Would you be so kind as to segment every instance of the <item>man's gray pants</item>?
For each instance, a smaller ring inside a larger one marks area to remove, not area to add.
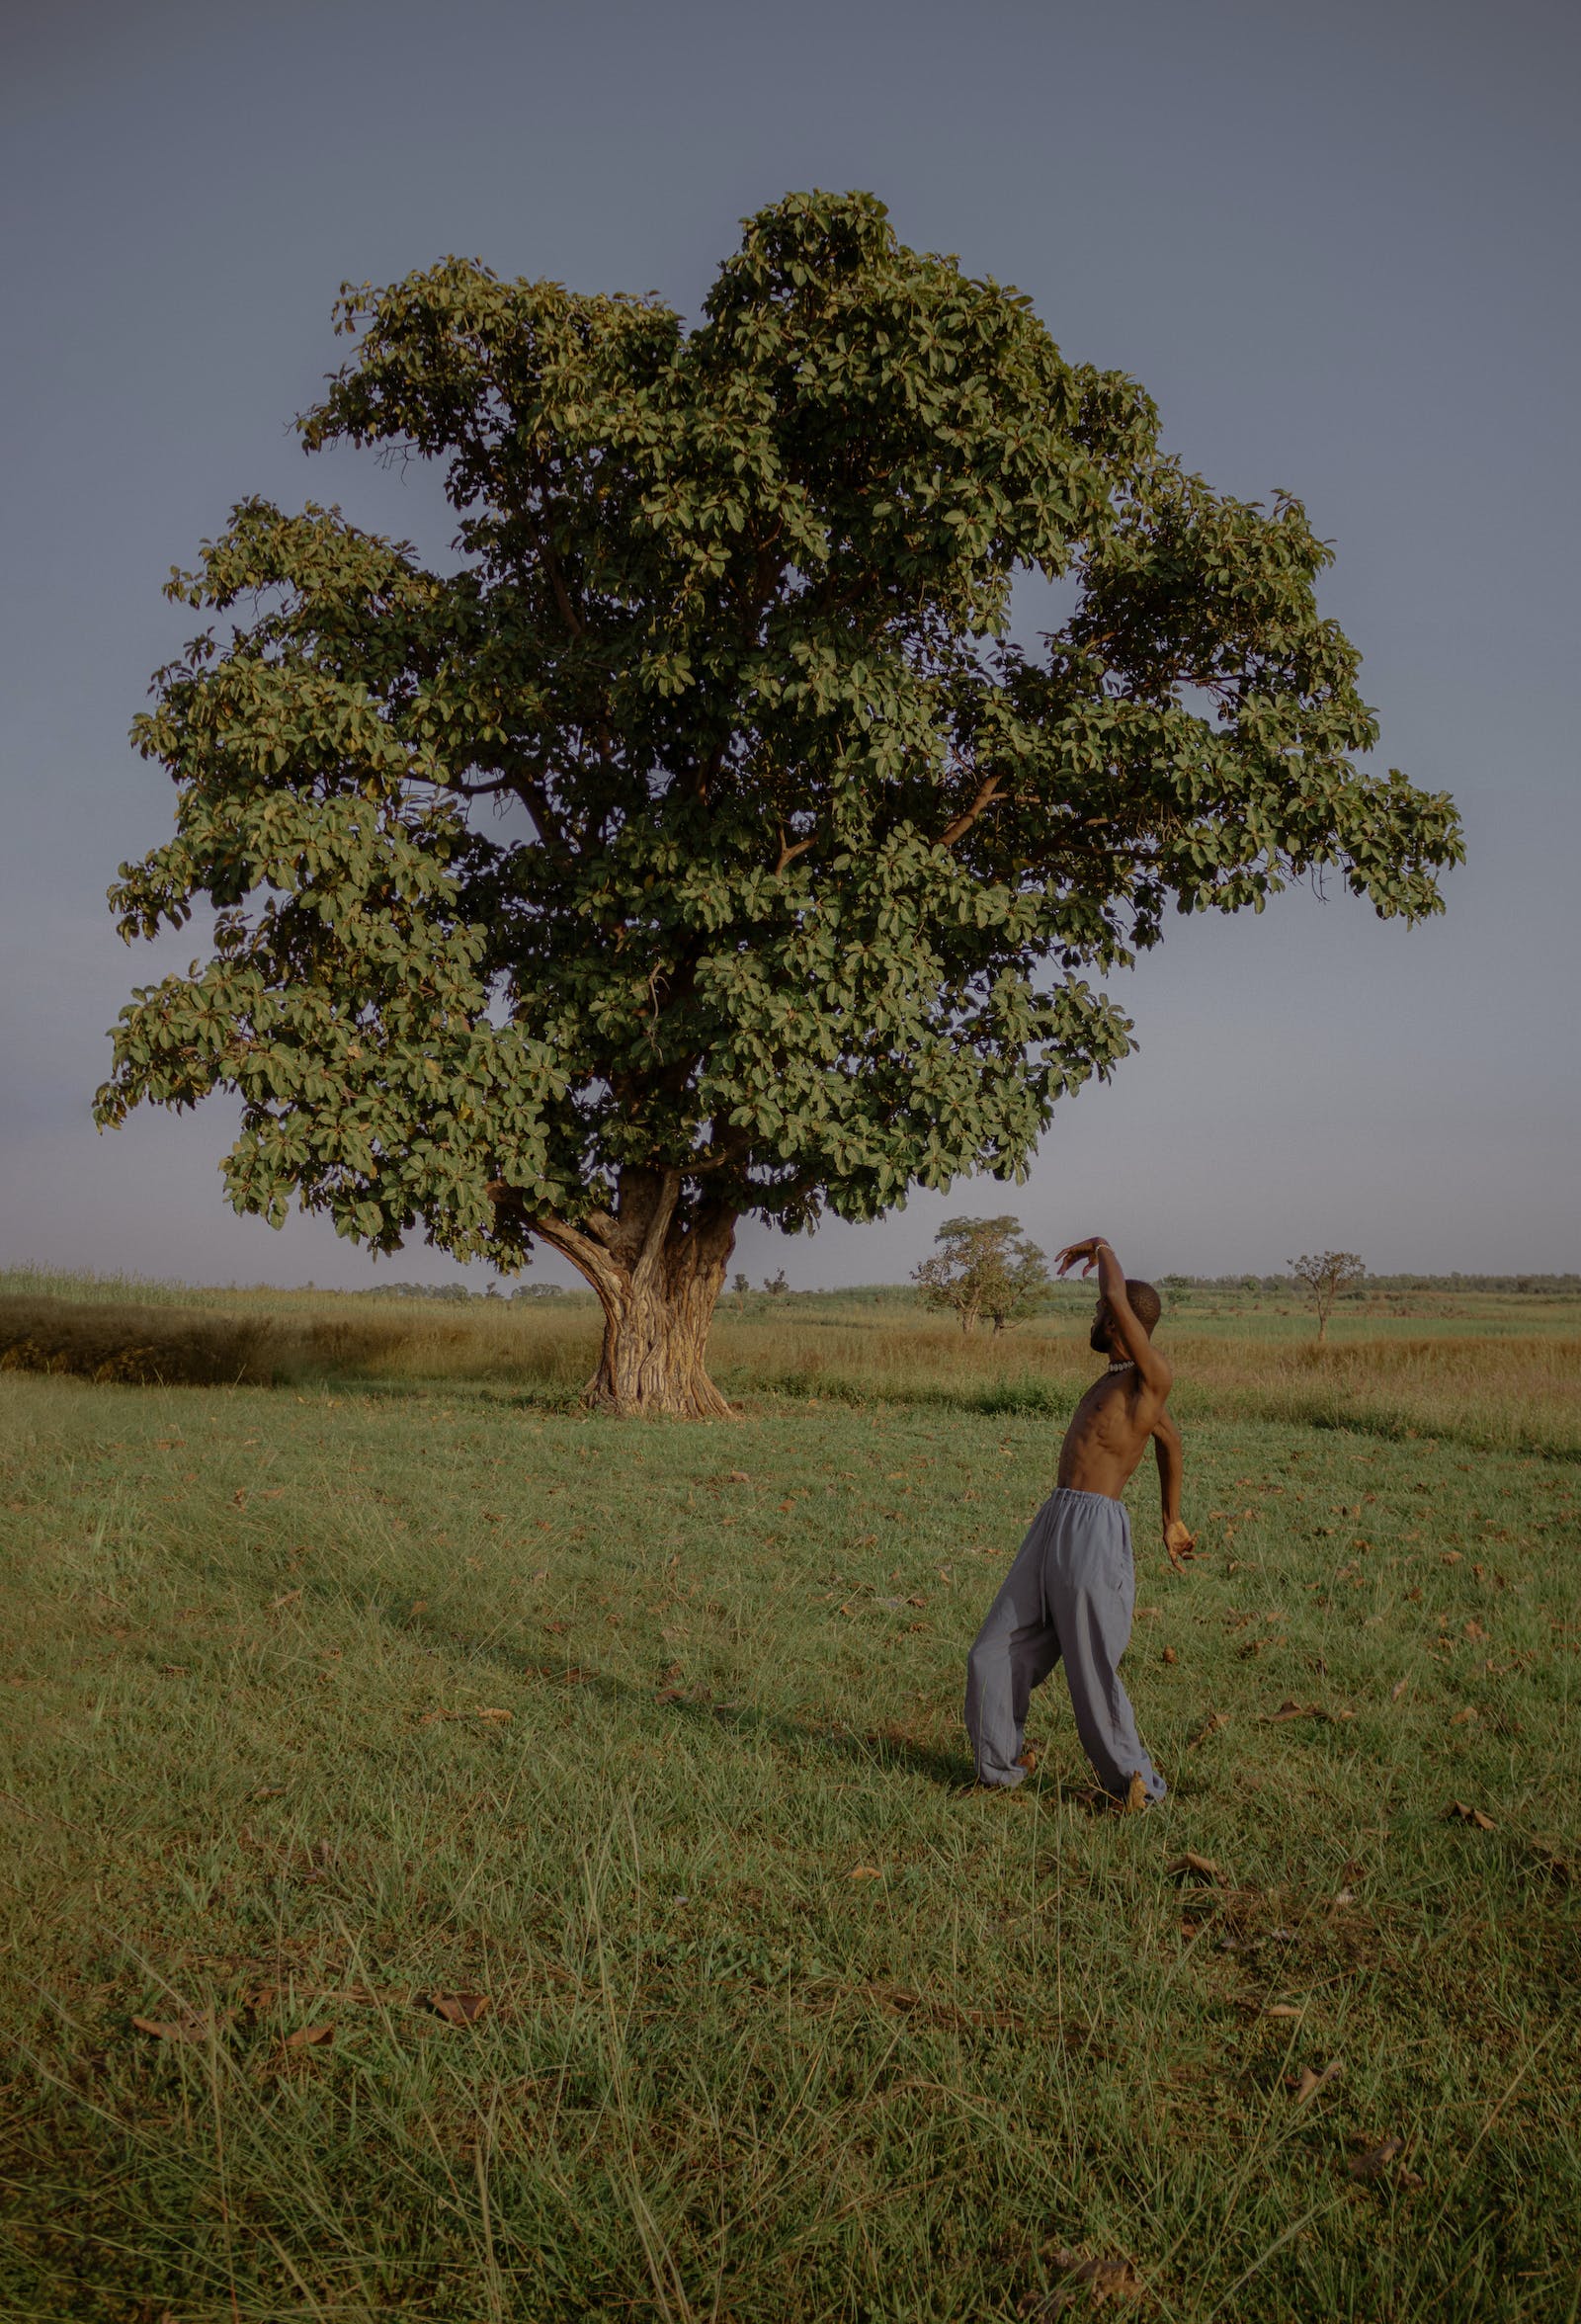
[[[1139,1741],[1132,1709],[1116,1669],[1129,1640],[1135,1598],[1128,1516],[1123,1504],[1109,1497],[1059,1487],[1040,1508],[968,1654],[965,1716],[980,1783],[1013,1787],[1026,1776],[1021,1765],[1030,1696],[1062,1659],[1080,1741],[1105,1790],[1126,1798],[1133,1775],[1140,1774],[1149,1799],[1163,1798],[1167,1786]]]

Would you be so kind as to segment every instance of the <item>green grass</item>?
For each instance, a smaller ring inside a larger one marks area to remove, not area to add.
[[[1139,1614],[1125,1677],[1173,1798],[1144,1818],[1096,1808],[1058,1677],[1035,1700],[1041,1772],[1014,1797],[972,1795],[957,1715],[964,1647],[1050,1475],[1058,1431],[1045,1420],[942,1406],[766,1399],[734,1425],[684,1429],[581,1421],[505,1387],[164,1388],[0,1377],[5,1552],[0,2002],[10,2060],[0,2101],[0,2315],[10,2319],[988,2319],[1058,2313],[1058,2251],[1133,2258],[1160,2320],[1574,2319],[1580,2311],[1576,1516],[1573,1460],[1222,1411],[1188,1422],[1188,1508],[1211,1553],[1182,1578],[1164,1568],[1149,1486],[1135,1491]],[[1393,2136],[1411,2176],[1352,2177],[1356,2156]],[[419,1996],[486,1993],[476,2024],[450,2027]],[[1289,2080],[1339,2058],[1341,2073],[1299,2107]],[[1170,1873],[1186,1849],[1221,1866],[1221,1885]],[[208,2028],[191,2043],[138,2033],[132,2017]],[[1445,1820],[1452,1799],[1482,1810],[1493,1829]],[[1288,1698],[1331,1715],[1270,1720]]]

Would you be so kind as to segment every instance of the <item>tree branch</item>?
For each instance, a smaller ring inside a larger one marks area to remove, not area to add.
[[[486,1188],[497,1212],[514,1213],[523,1232],[544,1242],[568,1259],[594,1289],[607,1309],[625,1300],[628,1286],[625,1274],[617,1261],[589,1235],[550,1214],[531,1213],[520,1191],[500,1181],[493,1181]]]
[[[572,605],[566,583],[556,555],[549,543],[541,538],[541,551],[562,619],[574,636],[580,639],[585,633],[585,625]]]
[[[947,848],[953,846],[979,818],[1001,793],[1001,777],[996,773],[988,776],[980,786],[970,807],[953,820],[947,827],[936,844]]]
[[[667,1234],[679,1201],[682,1183],[680,1171],[665,1168],[659,1175],[659,1186],[644,1230],[641,1246],[632,1270],[633,1286],[645,1285],[657,1270]]]

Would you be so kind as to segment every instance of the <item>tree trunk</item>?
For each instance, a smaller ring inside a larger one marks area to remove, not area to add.
[[[660,1268],[638,1274],[615,1296],[600,1293],[604,1311],[604,1336],[598,1368],[583,1393],[586,1406],[624,1416],[661,1415],[695,1419],[729,1418],[730,1406],[708,1376],[706,1367],[707,1342],[729,1252],[727,1244],[716,1264],[708,1264],[685,1248],[685,1237],[667,1240]]]
[[[572,1261],[598,1295],[605,1319],[599,1367],[583,1392],[586,1407],[624,1417],[729,1418],[730,1407],[706,1370],[706,1352],[709,1328],[734,1246],[735,1213],[716,1206],[704,1206],[689,1224],[676,1221],[681,1182],[677,1173],[624,1172],[616,1213],[598,1215],[575,1229],[546,1217],[532,1220],[532,1231]]]

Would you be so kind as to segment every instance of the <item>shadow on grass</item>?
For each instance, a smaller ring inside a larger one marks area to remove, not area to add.
[[[580,1687],[613,1709],[638,1712],[648,1724],[662,1717],[680,1718],[696,1731],[707,1726],[768,1743],[776,1752],[798,1759],[826,1755],[874,1773],[898,1771],[951,1790],[972,1785],[973,1768],[966,1754],[916,1741],[894,1727],[862,1730],[836,1719],[800,1718],[734,1702],[713,1700],[707,1692],[644,1687],[607,1672],[572,1664],[558,1670],[508,1644],[454,1631],[438,1631],[425,1621],[420,1628],[424,1638],[475,1661],[485,1660],[519,1681],[537,1681],[550,1688]],[[394,1605],[375,1592],[362,1602],[393,1630],[410,1636],[413,1625],[400,1618]]]

